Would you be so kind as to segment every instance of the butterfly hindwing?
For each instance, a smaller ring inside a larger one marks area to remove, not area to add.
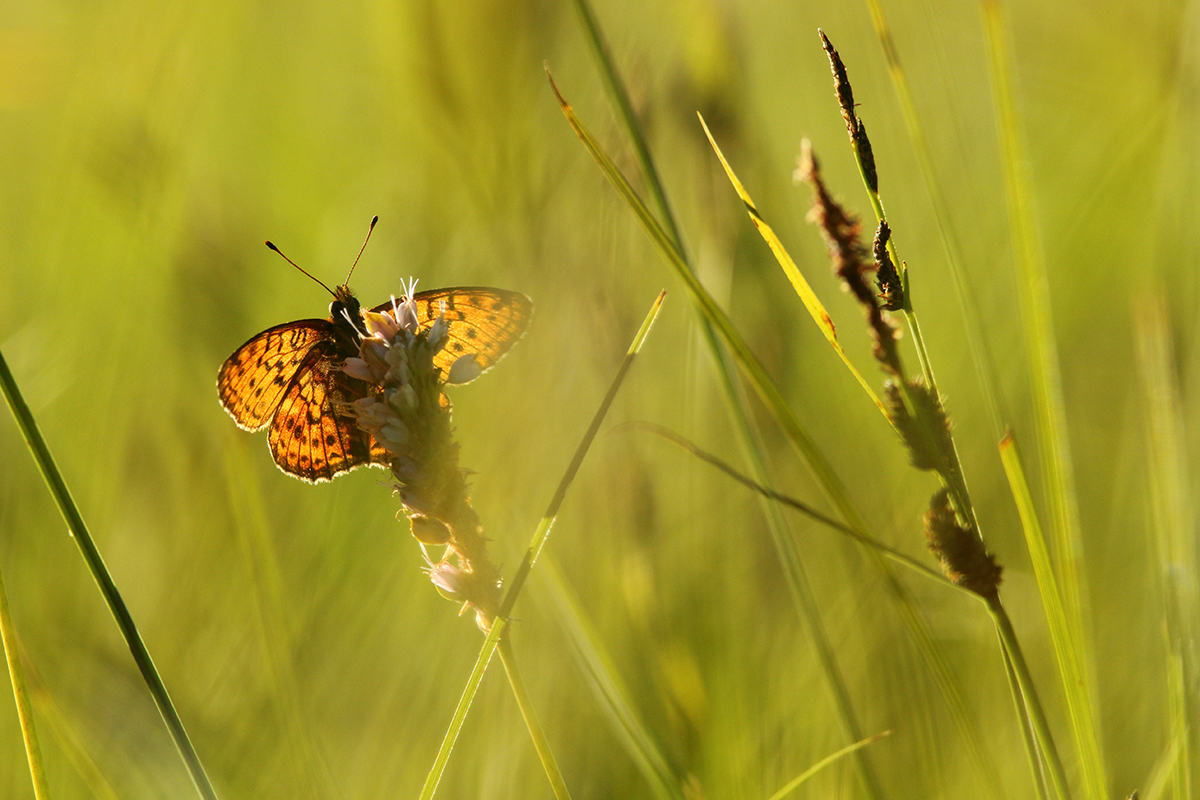
[[[281,400],[300,367],[315,345],[332,337],[332,326],[327,320],[306,319],[275,326],[255,336],[236,350],[221,367],[218,378],[219,395],[222,405],[240,427],[250,431],[260,430],[271,421]]]
[[[268,440],[273,457],[283,471],[310,482],[328,480],[372,461],[373,449],[369,434],[359,428],[344,406],[349,400],[339,371],[341,364],[334,342],[328,341],[314,346],[298,368],[295,378],[280,402],[270,429]]]

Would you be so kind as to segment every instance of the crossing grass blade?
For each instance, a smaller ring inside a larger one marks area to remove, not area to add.
[[[1050,549],[1058,592],[1048,598],[1048,587],[1039,581],[1043,604],[1051,618],[1051,630],[1087,797],[1097,800],[1108,796],[1107,772],[1099,736],[1092,693],[1093,681],[1087,670],[1087,653],[1091,652],[1086,615],[1086,589],[1081,576],[1084,547],[1080,531],[1078,504],[1046,269],[1033,210],[1034,194],[1026,175],[1027,163],[1011,81],[1013,69],[1009,54],[1003,7],[999,0],[982,0],[988,55],[998,125],[1013,252],[1017,268],[1021,311],[1038,431],[1039,458],[1051,511]]]
[[[721,163],[730,181],[744,204],[752,222],[772,252],[794,289],[820,330],[844,364],[880,411],[891,422],[890,413],[869,384],[853,364],[838,341],[834,325],[829,315],[778,237],[762,217],[750,196],[726,159],[699,111],[697,115],[709,142]]]
[[[420,795],[421,800],[431,800],[441,779],[460,731],[487,666],[510,619],[510,615],[533,566],[546,542],[562,503],[617,393],[656,320],[665,298],[665,291],[658,295],[633,340],[593,418],[564,473],[544,515],[539,522],[521,564],[509,584],[499,611],[485,640],[425,782]]]
[[[683,788],[684,777],[665,755],[666,750],[656,739],[644,723],[631,699],[631,695],[616,669],[599,635],[588,619],[552,556],[544,553],[540,572],[542,588],[549,596],[560,623],[572,648],[572,652],[601,708],[605,711],[612,729],[643,776],[654,795],[661,800],[688,800]]]

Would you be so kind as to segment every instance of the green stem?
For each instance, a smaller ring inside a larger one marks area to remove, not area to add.
[[[1017,715],[1021,728],[1022,738],[1030,765],[1034,784],[1039,800],[1049,800],[1049,792],[1035,733],[1029,711],[1019,684],[1010,654],[1001,637],[1000,641],[1006,676],[1014,703],[1017,707]]]
[[[499,653],[512,689],[532,739],[557,800],[563,800],[571,797],[538,719],[522,679],[512,649],[509,637],[502,637],[499,643]]]
[[[216,800],[217,795],[209,780],[136,626],[90,534],[62,476],[5,360],[0,353],[0,386],[48,487],[108,606],[113,615],[199,794],[206,800]]]
[[[0,634],[3,640],[3,644],[28,761],[36,800],[48,800],[50,796],[45,774],[43,762],[21,664],[16,631],[12,620],[2,575],[0,575]]]
[[[1070,800],[1071,795],[1064,768],[1060,758],[1044,711],[1009,617],[997,594],[984,599],[995,624],[999,637],[1017,681],[1023,701],[1052,783],[1058,796],[1063,800]],[[1018,714],[1023,711],[1018,707]]]
[[[487,666],[496,648],[501,634],[506,626],[506,619],[499,618],[494,621],[465,686],[434,763],[428,774],[418,800],[431,800],[435,793],[453,748]]]

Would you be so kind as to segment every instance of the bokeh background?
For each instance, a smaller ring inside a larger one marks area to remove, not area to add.
[[[536,305],[529,334],[493,372],[453,392],[457,433],[496,560],[511,574],[636,327],[660,287],[672,294],[607,421],[663,423],[739,465],[742,459],[687,297],[563,120],[542,72],[544,60],[586,123],[632,175],[636,167],[570,3],[412,0],[354,3],[9,1],[0,10],[0,342],[223,798],[363,798],[416,796],[482,640],[471,619],[434,593],[379,470],[362,470],[314,488],[276,470],[262,435],[241,433],[216,403],[218,365],[249,336],[280,321],[325,315],[327,294],[261,245],[267,237],[328,284],[342,280],[374,213],[382,219],[352,281],[364,301],[379,303],[414,275],[424,288],[482,283],[526,292]],[[800,138],[811,137],[830,185],[851,207],[868,213],[815,29],[826,30],[846,59],[881,172],[882,188],[988,542],[1006,567],[1004,591],[1069,763],[1074,763],[1045,626],[928,199],[864,2],[615,1],[596,4],[699,270],[852,490],[869,523],[892,545],[926,559],[919,521],[935,482],[910,468],[898,442],[820,337],[733,194],[694,117],[702,110],[736,169],[834,317],[845,347],[874,382],[860,313],[830,280],[823,243],[804,219],[810,191],[791,180]],[[1187,424],[1197,431],[1197,3],[1022,0],[1006,5],[1017,95],[1054,311],[1083,527],[1098,708],[1115,797],[1146,783],[1169,740],[1159,567],[1151,533],[1145,407],[1136,364],[1138,298],[1165,296]],[[617,428],[599,437],[567,499],[547,547],[648,728],[703,797],[765,797],[844,741],[806,629],[793,608],[757,499],[705,465],[647,434]],[[36,687],[35,706],[55,797],[186,798],[190,781],[14,424],[0,421],[0,565]],[[1032,457],[1035,434],[981,14],[976,3],[898,0],[884,4],[928,134],[1014,428]],[[870,751],[888,797],[973,797],[980,782],[887,593],[857,546],[798,516],[790,520],[865,730],[894,732]],[[545,586],[534,579],[516,610],[515,647],[567,781],[578,798],[653,796],[574,659]],[[978,603],[910,574],[903,574],[952,664],[1001,774],[1000,796],[1030,796],[1030,777],[991,626]],[[440,797],[549,797],[549,789],[498,663],[488,672],[441,787]],[[0,796],[32,797],[12,699],[0,691]],[[763,426],[780,488],[821,506],[821,494],[767,418]],[[861,796],[854,770],[844,761],[799,790],[797,797]]]

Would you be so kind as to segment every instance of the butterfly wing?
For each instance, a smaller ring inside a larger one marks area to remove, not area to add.
[[[294,378],[280,402],[269,432],[268,441],[274,459],[282,471],[309,482],[326,481],[368,463],[387,463],[387,452],[375,443],[368,433],[359,428],[345,407],[356,395],[348,387],[349,379],[340,372],[343,359],[335,343],[331,340],[314,345],[298,367]]]
[[[449,329],[447,345],[434,358],[435,365],[446,375],[457,360],[465,355],[473,355],[482,373],[499,361],[524,333],[532,314],[532,301],[522,293],[487,287],[455,287],[416,293],[414,299],[417,305],[419,322],[422,329],[428,329],[443,312]],[[376,312],[390,311],[393,305],[390,301],[371,309]]]
[[[270,422],[297,372],[315,345],[332,339],[333,329],[329,320],[305,319],[276,326],[260,333],[238,348],[221,367],[217,382],[221,404],[239,426],[248,431],[258,431]]]

